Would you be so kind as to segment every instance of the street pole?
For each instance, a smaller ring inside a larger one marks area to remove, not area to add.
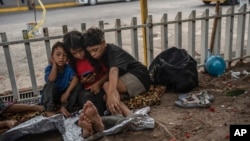
[[[217,23],[218,17],[215,17],[214,20],[213,25],[211,38],[210,45],[210,52],[212,55],[213,51],[214,43],[216,30],[217,26]],[[218,15],[220,4],[220,0],[218,0],[216,1],[215,16],[219,16]]]
[[[35,26],[37,23],[36,10],[36,4],[34,0],[32,3],[32,5],[34,12]]]
[[[140,0],[141,14],[141,18],[142,24],[146,24],[146,22],[148,14],[147,0]],[[143,27],[142,30],[143,43],[144,53],[144,63],[147,67],[148,66],[147,57],[147,48],[146,33],[146,27]]]

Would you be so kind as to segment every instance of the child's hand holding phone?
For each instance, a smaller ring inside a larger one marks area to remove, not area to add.
[[[88,77],[92,75],[93,73],[93,71],[88,71],[84,73],[83,72],[82,77]]]
[[[93,83],[95,80],[95,73],[92,71],[88,71],[84,73],[83,73],[81,77],[81,83]]]

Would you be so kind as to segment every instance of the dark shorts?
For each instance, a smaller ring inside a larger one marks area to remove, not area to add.
[[[44,87],[43,90],[42,94],[41,103],[44,107],[45,111],[54,111],[58,109],[61,105],[60,99],[63,93],[64,92],[58,92],[57,89],[56,84],[53,82],[47,82]],[[73,111],[75,104],[79,104],[76,102],[78,102],[77,100],[82,89],[82,86],[79,84],[74,88],[70,94],[66,107],[70,112]],[[81,104],[80,106],[82,106]]]
[[[146,91],[145,87],[144,86],[142,83],[137,77],[130,73],[125,73],[127,74],[122,75],[119,79],[124,83],[127,89],[128,93],[130,97],[133,97]]]
[[[78,99],[78,103],[81,103],[79,104],[84,105],[87,101],[91,101],[95,106],[97,109],[100,116],[103,116],[105,111],[106,111],[106,103],[103,97],[104,97],[105,93],[104,90],[101,90],[98,94],[94,94],[86,90],[84,90],[80,93],[82,93]]]
[[[105,93],[102,90],[100,93],[96,94],[92,94],[92,93],[88,91],[83,89],[81,84],[79,83],[80,84],[76,86],[71,93],[68,99],[68,102],[66,106],[67,110],[69,110],[69,112],[74,112],[76,106],[77,107],[82,108],[83,106],[88,100],[92,102],[96,107],[98,111],[101,116],[103,115],[105,110],[106,110],[106,105],[104,100],[103,97]],[[41,101],[41,102],[44,107],[45,111],[54,111],[61,105],[60,100],[60,98],[62,94],[57,92],[55,83],[51,82],[48,82],[44,87],[42,96]]]

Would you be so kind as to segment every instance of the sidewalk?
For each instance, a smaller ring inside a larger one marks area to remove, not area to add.
[[[27,1],[26,0],[24,4],[21,3],[21,0],[4,0],[4,5],[0,5],[0,13],[19,12],[17,11],[28,11],[29,9],[27,5]],[[52,0],[54,1],[48,0],[41,0],[41,1],[46,9],[57,8],[68,7],[77,6],[77,3],[76,5],[75,0]],[[35,0],[36,5],[36,9],[42,9],[42,8],[39,4],[37,0]]]

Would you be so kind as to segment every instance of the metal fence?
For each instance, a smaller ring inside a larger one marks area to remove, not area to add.
[[[119,46],[119,47],[124,48],[137,59],[143,61],[140,56],[146,53],[148,65],[158,53],[173,46],[180,48],[186,49],[190,55],[196,59],[199,67],[203,66],[205,60],[208,56],[209,41],[211,41],[211,31],[214,19],[217,18],[215,35],[213,49],[213,54],[219,55],[223,56],[229,67],[233,61],[238,60],[242,61],[245,59],[250,57],[250,27],[249,25],[250,15],[246,5],[242,5],[236,12],[234,6],[227,9],[226,13],[222,13],[222,7],[216,15],[209,15],[209,9],[205,9],[199,17],[194,9],[186,19],[182,19],[182,12],[178,12],[174,20],[168,20],[168,14],[163,14],[160,22],[153,22],[153,17],[149,14],[146,24],[137,25],[137,17],[132,17],[130,25],[122,25],[120,19],[116,19],[114,28],[105,29],[103,20],[99,22],[99,27],[104,30],[105,36],[110,36],[115,37],[113,42]],[[33,100],[38,100],[41,91],[42,85],[37,84],[37,77],[35,69],[37,64],[33,62],[34,58],[34,54],[32,43],[39,43],[39,46],[46,50],[41,56],[35,57],[41,60],[40,57],[46,58],[45,64],[47,65],[50,57],[52,40],[61,40],[64,35],[54,36],[50,36],[48,28],[43,28],[43,37],[29,38],[27,30],[22,30],[23,39],[15,41],[8,41],[6,33],[0,33],[1,39],[0,45],[3,49],[3,56],[0,57],[4,57],[6,63],[1,64],[2,67],[6,66],[8,74],[10,89],[2,92],[0,96],[6,100],[28,101]],[[26,55],[23,59],[27,59],[27,63],[29,74],[29,80],[31,83],[31,87],[21,88],[17,84],[17,77],[15,67],[17,66],[13,64],[13,60],[18,53],[19,52],[15,51],[16,55],[11,54],[11,50],[15,45],[19,45]],[[140,32],[142,29],[146,29],[146,48],[142,49],[143,47]],[[68,28],[66,24],[62,28],[62,34],[68,32]],[[84,32],[86,29],[86,24],[82,22],[80,30]],[[157,36],[158,40],[154,40]],[[108,35],[111,33],[115,35]],[[123,37],[125,33],[127,35]],[[126,43],[123,41],[129,41]]]

